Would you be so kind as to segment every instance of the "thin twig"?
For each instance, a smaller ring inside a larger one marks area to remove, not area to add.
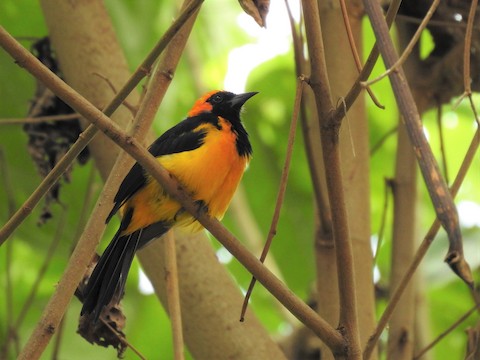
[[[430,28],[431,27],[435,27],[448,28],[446,27],[455,28],[466,28],[467,24],[461,21],[457,21],[452,19],[452,21],[448,21],[431,19],[429,23]],[[402,20],[402,21],[414,24],[420,24],[422,20],[417,17],[403,14],[398,14],[396,19]],[[474,26],[475,31],[480,29],[480,27],[479,26]]]
[[[107,321],[101,317],[100,318],[100,319],[105,326],[125,345],[133,351],[140,359],[145,360],[146,360],[146,357],[138,350],[131,344],[125,339],[125,337],[120,334],[110,325],[108,321]]]
[[[302,98],[300,113],[301,119],[301,124],[305,148],[313,190],[315,195],[314,199],[318,209],[324,209],[318,213],[320,222],[322,228],[327,229],[331,228],[331,218],[328,204],[327,202],[324,188],[320,179],[320,175],[323,171],[320,164],[316,160],[315,156],[317,152],[314,148],[312,138],[318,136],[316,131],[314,136],[311,130],[311,123],[318,124],[315,113],[308,112],[306,108],[312,108],[316,106],[312,98],[311,93],[305,92]],[[307,63],[304,52],[304,42],[301,32],[297,30],[293,16],[288,1],[285,0],[285,4],[289,18],[290,25],[294,48],[295,69],[297,77],[307,73]],[[301,13],[301,21],[303,17]]]
[[[390,198],[389,194],[392,189],[392,184],[393,180],[386,178],[384,182],[384,201],[383,208],[380,225],[379,229],[378,234],[376,249],[374,254],[373,265],[374,266],[376,265],[381,246],[383,242],[386,222],[388,211],[389,200]]]
[[[53,121],[69,121],[81,118],[79,114],[74,113],[72,114],[65,114],[45,116],[34,117],[18,118],[8,118],[0,119],[0,125],[14,125],[33,124],[42,122]]]
[[[217,219],[211,217],[206,213],[198,213],[198,205],[184,192],[179,184],[143,146],[140,142],[125,133],[104,114],[56,76],[54,76],[27,51],[16,43],[14,39],[0,27],[0,43],[17,62],[39,79],[58,96],[101,130],[127,152],[147,171],[151,174],[174,199],[182,204],[186,211],[193,213],[203,226],[207,228],[222,244],[235,257],[280,301],[301,321],[310,328],[336,353],[340,354],[345,352],[344,342],[338,331],[320,317],[306,304],[296,296],[280,281],[233,236]],[[33,334],[30,339],[41,339],[52,330],[47,322],[37,330],[38,334]],[[32,346],[21,355],[21,359],[29,359],[29,353],[36,347]],[[70,281],[66,279],[65,285],[71,286]],[[49,306],[53,308],[54,304],[50,301]],[[93,251],[90,249],[82,249],[81,251]],[[75,276],[70,271],[68,275]],[[64,309],[66,305],[59,306]],[[50,315],[46,314],[44,318]]]
[[[444,177],[447,184],[449,183],[449,174],[446,154],[445,147],[445,140],[443,128],[442,115],[442,105],[438,102],[437,109],[437,116],[436,118],[437,122],[437,126],[439,134],[440,151],[443,171]]]
[[[480,119],[479,119],[475,104],[474,103],[473,98],[471,93],[469,96],[469,98],[470,106],[474,115],[474,119],[477,125],[477,127],[480,127]]]
[[[166,296],[167,298],[168,312],[170,316],[173,340],[174,358],[176,360],[184,360],[184,345],[182,327],[181,306],[180,302],[179,283],[177,264],[177,259],[174,233],[170,230],[163,238],[164,243],[165,269]]]
[[[362,65],[358,51],[356,47],[355,41],[350,24],[348,14],[347,8],[344,0],[340,0],[340,5],[347,35],[350,46],[355,64],[359,73],[362,69]],[[366,86],[366,90],[374,104],[381,109],[385,109],[385,106],[381,104],[369,86]]]
[[[289,175],[292,154],[300,108],[305,81],[304,77],[299,77],[297,84],[296,93],[290,128],[288,137],[286,155],[284,165],[282,171],[278,193],[273,216],[265,244],[260,257],[260,261],[263,263],[268,253],[274,237],[276,235],[278,222],[280,217],[280,213],[283,203]],[[247,309],[249,300],[256,282],[256,278],[252,278],[245,296],[241,311],[240,320],[242,322],[244,321],[244,317]]]
[[[379,339],[381,334],[389,321],[394,309],[400,300],[406,288],[434,239],[440,227],[440,221],[436,218],[425,236],[414,257],[409,267],[406,271],[402,279],[395,290],[392,294],[389,302],[378,322],[376,329],[369,339],[364,351],[363,359],[368,360]],[[471,143],[452,185],[450,191],[453,198],[455,197],[472,163],[475,154],[480,144],[480,131],[478,128],[472,139]]]
[[[463,80],[464,78],[464,83],[465,95],[470,96],[472,92],[471,87],[470,61],[471,46],[473,27],[475,17],[478,3],[478,0],[472,0],[469,11],[466,30],[464,48],[464,62],[463,67],[464,75]]]
[[[107,77],[99,73],[95,72],[93,72],[93,76],[94,75],[105,81],[108,86],[112,91],[114,94],[118,92],[117,91],[114,85],[111,80]],[[125,99],[122,104],[128,109],[133,116],[135,116],[138,110],[139,109],[135,106],[131,104]]]
[[[41,199],[58,180],[64,172],[93,138],[98,130],[91,124],[79,137],[75,143],[43,180],[37,188],[20,208],[0,230],[0,247],[6,240],[31,212]],[[203,0],[195,0],[185,9],[166,31],[159,41],[123,87],[119,91],[103,111],[105,115],[109,116],[121,105],[123,101],[145,76],[149,74],[154,63],[158,57],[187,20],[191,17],[203,2]],[[11,43],[11,36],[6,32],[4,28],[0,26],[0,46],[5,47],[9,42],[9,47],[24,48],[14,40]],[[37,61],[35,67],[42,68],[44,65]],[[52,76],[51,72],[44,75]],[[31,58],[30,62],[35,62]]]
[[[343,104],[345,116],[346,124],[347,122],[348,135],[349,137],[352,154],[353,159],[354,158],[356,157],[356,153],[354,141],[352,134],[349,117],[348,118],[348,113],[345,101],[346,100],[342,97],[343,98],[339,98],[337,102],[336,107],[338,107],[338,103],[339,103]]]
[[[250,206],[244,185],[240,183],[229,207],[229,213],[239,230],[239,238],[245,241],[245,245],[249,248],[252,253],[261,253],[263,247],[265,242],[265,238],[260,230],[260,228],[256,218]],[[294,325],[297,322],[295,318],[281,303],[274,301],[273,304],[275,306],[282,317],[282,321],[286,324]],[[285,282],[282,272],[272,253],[271,256],[265,259],[264,265],[271,270],[281,281]]]
[[[471,74],[470,69],[471,43],[472,35],[474,20],[476,13],[476,9],[478,4],[478,0],[472,0],[470,7],[466,28],[464,47],[463,56],[463,70],[464,92],[458,99],[453,107],[455,108],[462,102],[465,97],[469,97],[472,104],[471,96],[472,92],[471,87]],[[477,120],[476,120],[478,125],[478,118]]]
[[[435,338],[432,342],[422,349],[414,356],[412,360],[418,360],[449,334],[465,321],[469,316],[477,310],[480,304],[476,304],[463,315],[458,319],[444,331]]]
[[[413,50],[419,39],[423,31],[426,27],[432,16],[439,4],[441,0],[434,0],[418,28],[409,43],[405,48],[402,54],[395,63],[391,66],[382,74],[376,78],[366,82],[363,82],[362,85],[366,87],[370,86],[384,78],[388,76],[393,72],[398,70],[399,67],[403,65],[406,60]]]
[[[363,88],[361,82],[367,80],[375,65],[379,55],[378,46],[377,48],[377,41],[372,48],[368,57],[358,77],[345,97],[345,105],[348,111],[355,101]],[[388,28],[390,28],[395,18],[401,3],[401,0],[393,0],[390,4],[385,19],[387,23]],[[344,106],[338,106],[332,116],[335,122],[339,122],[343,119],[345,111],[344,110]]]
[[[370,156],[373,156],[381,147],[388,139],[390,137],[395,134],[398,130],[398,125],[395,125],[394,127],[389,130],[374,144],[370,150]]]

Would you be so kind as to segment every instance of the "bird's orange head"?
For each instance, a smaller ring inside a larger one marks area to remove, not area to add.
[[[251,92],[240,94],[236,94],[225,91],[213,90],[205,94],[197,100],[188,114],[189,117],[196,116],[205,112],[209,112],[227,119],[229,120],[238,119],[242,107],[246,101],[258,92]]]

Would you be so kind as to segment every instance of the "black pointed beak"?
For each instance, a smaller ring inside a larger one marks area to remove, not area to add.
[[[244,93],[236,95],[230,100],[230,105],[231,103],[232,108],[240,109],[248,99],[259,93],[257,92],[246,92],[248,93]]]

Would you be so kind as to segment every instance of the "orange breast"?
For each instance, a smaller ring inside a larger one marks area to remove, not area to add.
[[[222,218],[249,162],[249,158],[239,156],[236,147],[236,136],[231,130],[229,123],[221,119],[221,131],[212,125],[207,125],[212,128],[207,132],[204,144],[195,150],[158,157],[158,161],[183,184],[195,200],[202,200],[207,204],[210,215],[218,218]],[[130,232],[156,222],[164,220],[172,220],[180,209],[180,205],[169,197],[154,179],[150,177],[146,187],[129,200],[128,206],[133,206],[135,210],[130,225],[126,231]],[[178,226],[192,224],[193,219],[189,214],[185,213],[177,217]]]

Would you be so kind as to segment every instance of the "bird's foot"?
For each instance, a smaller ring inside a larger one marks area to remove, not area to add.
[[[202,214],[208,214],[209,210],[208,205],[204,202],[206,201],[201,200],[197,200],[196,199],[195,204],[197,207],[197,217]]]

